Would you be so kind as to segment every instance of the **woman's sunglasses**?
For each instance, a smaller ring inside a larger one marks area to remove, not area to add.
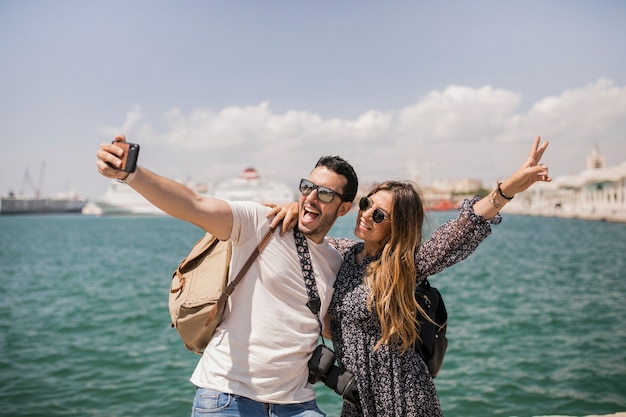
[[[380,208],[376,208],[372,214],[372,219],[374,223],[379,224],[386,220],[390,219],[389,218],[385,211]],[[362,197],[359,202],[359,207],[361,211],[365,211],[372,207],[372,201],[367,197]]]
[[[308,196],[313,190],[317,190],[317,199],[325,203],[330,203],[333,199],[336,194],[343,200],[343,195],[327,187],[317,185],[310,181],[306,179],[301,179],[299,190],[303,195]]]

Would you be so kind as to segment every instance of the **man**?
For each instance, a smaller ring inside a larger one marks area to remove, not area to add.
[[[323,416],[316,403],[313,388],[307,381],[308,373],[307,363],[317,343],[320,332],[318,319],[307,306],[308,297],[294,238],[290,232],[282,236],[276,232],[229,300],[225,316],[201,358],[190,380],[197,387],[192,416],[207,412],[224,416]],[[233,242],[232,271],[238,271],[270,227],[269,208],[250,202],[230,202],[199,195],[184,185],[156,174],[140,166],[130,175],[114,167],[121,167],[122,148],[113,143],[104,143],[97,152],[97,168],[103,176],[122,180],[167,214],[198,226],[222,240]],[[298,228],[306,236],[321,302],[319,317],[324,317],[332,294],[334,281],[342,260],[338,252],[327,243],[325,237],[337,218],[346,214],[350,209],[358,187],[358,179],[351,165],[339,157],[322,157],[307,179],[300,182]],[[115,136],[115,142],[125,142],[125,136]]]

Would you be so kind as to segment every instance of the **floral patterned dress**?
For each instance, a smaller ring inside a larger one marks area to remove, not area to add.
[[[363,242],[350,239],[330,239],[331,243],[343,254],[344,260],[335,283],[335,290],[328,312],[331,319],[332,341],[340,366],[356,375],[360,399],[361,411],[345,401],[342,412],[343,417],[418,416],[430,417],[442,416],[439,401],[433,381],[426,365],[417,352],[409,350],[402,355],[388,345],[383,345],[374,351],[374,347],[381,336],[381,325],[375,313],[367,308],[368,289],[363,285],[363,274],[367,267],[376,257],[365,258],[361,265],[356,262],[355,255],[363,250]],[[491,233],[490,223],[499,223],[499,216],[489,221],[473,212],[473,205],[479,198],[464,201],[458,217],[443,224],[418,249],[415,260],[417,270],[416,285],[428,277],[466,258],[475,250],[479,243]]]

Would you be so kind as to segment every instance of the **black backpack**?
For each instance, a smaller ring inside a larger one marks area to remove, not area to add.
[[[433,378],[435,378],[441,368],[448,343],[446,336],[447,324],[447,313],[443,299],[440,293],[436,288],[432,287],[426,278],[420,284],[415,287],[415,291],[416,300],[423,310],[427,313],[431,320],[422,317],[419,312],[417,313],[420,324],[420,330],[419,335],[422,340],[421,344],[416,345],[415,349],[422,357],[426,363]]]

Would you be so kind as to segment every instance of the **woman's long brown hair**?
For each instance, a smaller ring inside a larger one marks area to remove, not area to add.
[[[368,300],[368,307],[371,311],[374,306],[381,324],[382,334],[374,349],[378,349],[381,345],[386,344],[396,348],[402,353],[413,346],[419,339],[419,323],[416,317],[416,311],[424,313],[415,299],[415,285],[416,281],[415,254],[422,238],[422,227],[424,219],[424,207],[419,194],[413,185],[407,182],[387,181],[374,188],[367,196],[371,196],[382,189],[392,192],[393,198],[391,213],[391,236],[383,248],[380,258],[369,265],[364,281],[371,291]]]

